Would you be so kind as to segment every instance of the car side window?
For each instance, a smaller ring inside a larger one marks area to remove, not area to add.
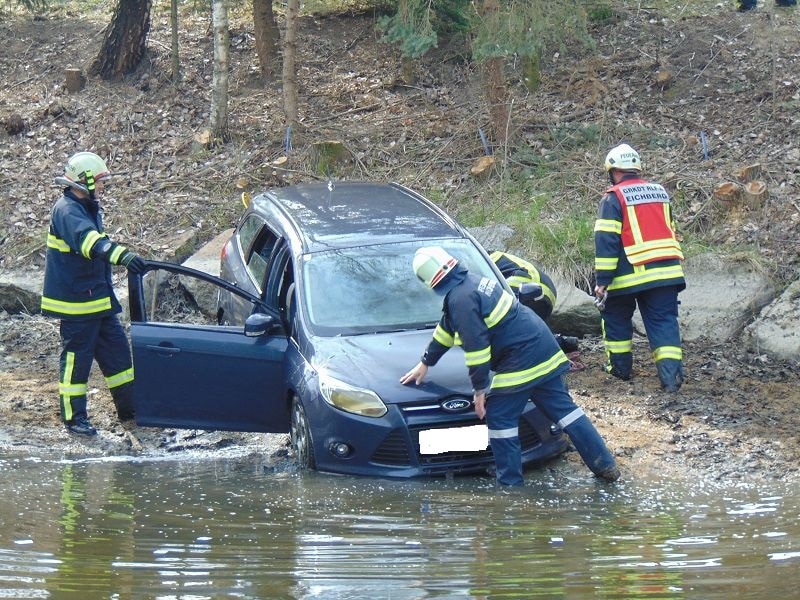
[[[277,235],[258,217],[252,214],[250,219],[243,223],[240,232],[240,242],[243,253],[246,258],[246,266],[259,292],[263,292],[266,280],[269,262],[278,240]],[[252,242],[245,246],[246,238],[252,235]],[[249,250],[244,249],[249,246]]]

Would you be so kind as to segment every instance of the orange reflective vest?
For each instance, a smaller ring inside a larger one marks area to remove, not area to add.
[[[683,260],[684,256],[675,235],[670,212],[670,198],[663,186],[640,179],[627,179],[607,189],[607,193],[614,193],[621,205],[623,217],[621,239],[628,262],[635,266],[663,260],[674,259]]]

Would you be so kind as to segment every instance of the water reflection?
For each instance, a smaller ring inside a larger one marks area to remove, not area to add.
[[[591,597],[634,598],[795,597],[800,583],[799,490],[776,485],[761,487],[690,486],[667,481],[640,480],[609,487],[589,477],[570,477],[550,471],[528,473],[525,489],[499,492],[489,478],[411,481],[360,479],[268,469],[256,458],[191,461],[104,461],[42,462],[10,458],[0,461],[5,475],[0,485],[0,597],[115,598],[532,598]]]

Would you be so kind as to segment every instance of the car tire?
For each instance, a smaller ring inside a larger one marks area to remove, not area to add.
[[[295,460],[301,468],[308,469],[315,469],[315,460],[310,428],[303,405],[298,397],[294,397],[292,404],[291,415],[291,428],[290,433],[291,445],[295,456]]]

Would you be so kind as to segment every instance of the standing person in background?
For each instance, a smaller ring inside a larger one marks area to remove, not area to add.
[[[490,445],[495,459],[497,483],[517,487],[524,484],[519,433],[519,420],[529,399],[548,418],[566,432],[586,465],[597,477],[613,482],[621,476],[613,456],[589,419],[574,402],[567,389],[563,375],[569,369],[569,362],[544,322],[520,303],[495,280],[473,275],[441,247],[425,247],[417,250],[413,260],[414,273],[429,288],[443,298],[443,314],[419,363],[401,377],[401,384],[422,384],[428,370],[460,339],[473,389],[474,410],[479,419],[486,419]]]
[[[123,265],[132,273],[142,273],[146,268],[146,261],[130,250],[110,240],[103,229],[102,212],[98,199],[110,174],[105,162],[96,153],[79,152],[67,160],[63,177],[56,177],[55,183],[64,186],[63,193],[52,207],[47,243],[46,263],[41,307],[43,314],[60,319],[61,350],[59,388],[61,415],[68,432],[93,437],[97,432],[87,417],[87,384],[92,363],[96,359],[110,389],[119,418],[125,421],[134,417],[132,386],[134,378],[130,349],[127,337],[116,315],[122,310],[112,287],[111,265]]]
[[[661,185],[641,179],[641,161],[638,153],[625,143],[610,150],[605,161],[605,167],[612,185],[601,200],[595,225],[595,295],[600,300],[603,335],[608,360],[605,368],[608,373],[623,380],[631,379],[633,361],[632,354],[633,314],[638,304],[656,365],[662,388],[670,392],[677,392],[683,383],[682,350],[678,319],[678,293],[686,288],[682,266],[683,254],[675,233],[669,195]]]

